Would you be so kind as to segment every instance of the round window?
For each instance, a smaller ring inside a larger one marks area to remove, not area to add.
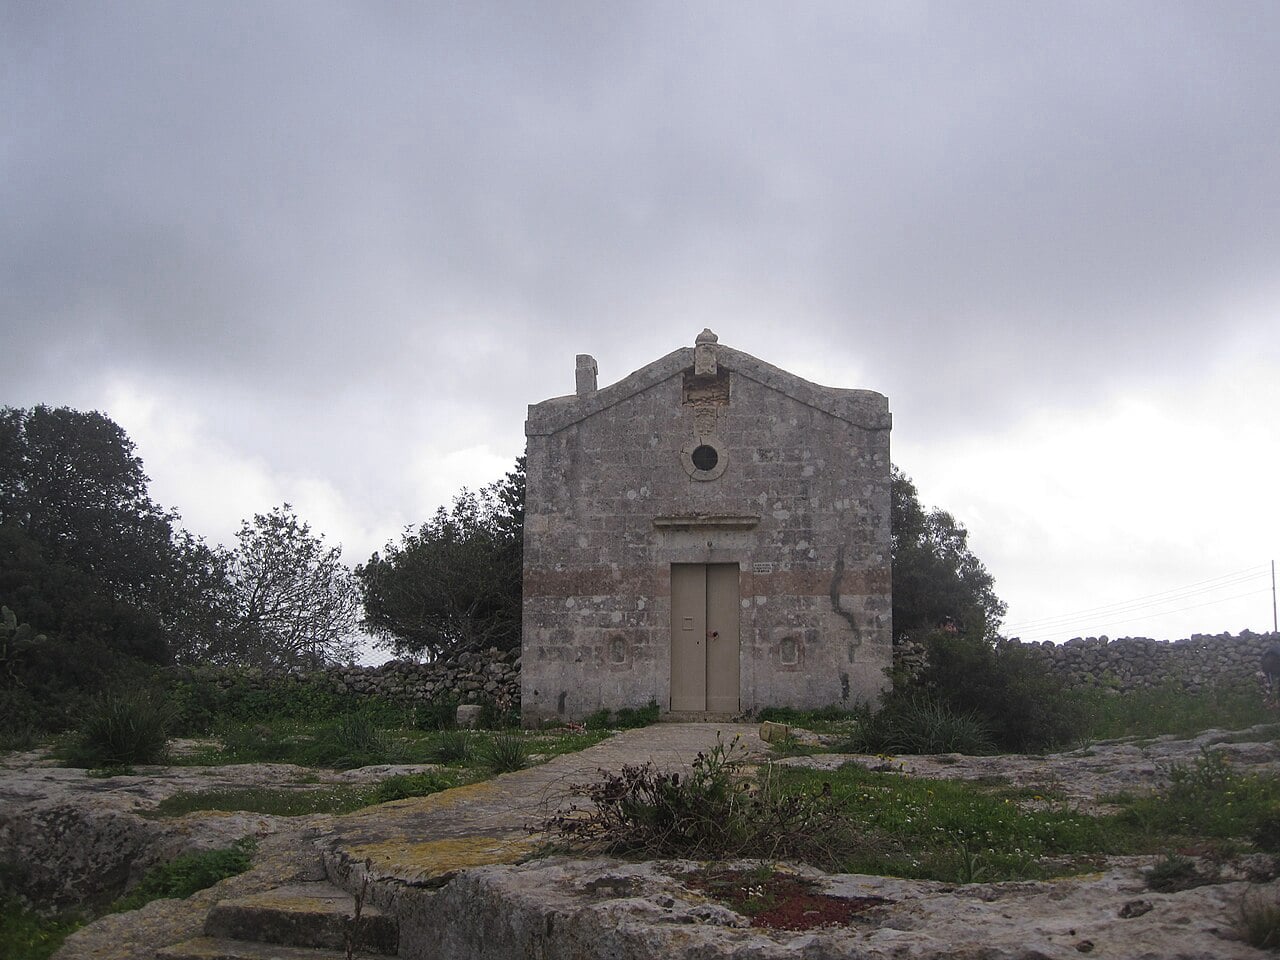
[[[709,481],[716,480],[725,472],[729,459],[724,442],[716,435],[701,435],[686,443],[680,453],[681,462],[686,473],[695,481]]]
[[[696,447],[690,455],[695,468],[701,471],[710,471],[715,468],[719,460],[719,456],[715,448],[705,443]]]

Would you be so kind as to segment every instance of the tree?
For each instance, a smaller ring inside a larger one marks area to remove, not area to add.
[[[0,409],[0,524],[13,524],[39,545],[46,562],[68,566],[102,585],[114,600],[129,602],[141,608],[157,610],[163,602],[168,564],[172,561],[175,512],[162,510],[149,496],[142,463],[124,430],[102,413],[38,406],[29,410],[12,408]]]
[[[892,610],[895,637],[914,636],[938,627],[948,617],[953,619],[964,632],[993,641],[1007,607],[994,592],[994,579],[968,547],[966,530],[950,513],[936,508],[928,511],[921,506],[915,485],[896,466],[892,468],[892,506],[893,591]]]
[[[518,649],[521,638],[521,593],[525,475],[525,459],[521,457],[503,479],[475,493],[463,489],[448,510],[441,506],[433,518],[416,529],[406,528],[399,544],[388,542],[381,554],[375,552],[367,563],[355,569],[364,596],[364,626],[397,655],[414,654],[434,659],[489,647]]]
[[[355,651],[354,635],[359,605],[358,588],[350,570],[341,562],[341,547],[326,548],[321,537],[311,535],[310,527],[299,520],[287,502],[265,514],[256,514],[252,524],[244,520],[237,535],[237,547],[228,559],[227,570],[229,597],[225,644],[213,652],[215,659],[236,659],[266,666],[312,666],[351,658]]]

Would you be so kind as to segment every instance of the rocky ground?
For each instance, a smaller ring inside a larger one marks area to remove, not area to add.
[[[397,880],[414,826],[450,816],[444,794],[422,801],[399,801],[387,808],[389,864],[379,868],[377,899],[400,915],[401,957],[557,958],[726,957],[1063,958],[1087,955],[1116,958],[1258,958],[1267,956],[1239,939],[1241,905],[1249,898],[1276,903],[1280,888],[1248,862],[1226,866],[1219,882],[1176,893],[1152,893],[1142,875],[1152,858],[1116,858],[1097,874],[1048,882],[953,885],[801,871],[820,893],[868,904],[850,923],[800,932],[764,929],[710,898],[689,878],[696,865],[555,858],[472,866],[420,882]],[[188,849],[218,847],[249,834],[262,840],[254,870],[182,902],[160,901],[134,913],[106,917],[68,939],[59,960],[150,960],[158,946],[195,934],[210,903],[314,874],[342,882],[342,845],[366,844],[381,830],[377,807],[346,817],[277,818],[243,814],[196,814],[170,820],[149,819],[146,812],[175,791],[250,786],[314,789],[316,782],[368,782],[423,767],[374,768],[330,774],[280,764],[142,768],[133,776],[102,779],[53,765],[37,755],[8,755],[0,768],[0,860],[27,864],[41,883],[32,892],[66,903],[125,885],[149,865]],[[1052,793],[1067,802],[1093,808],[1109,794],[1146,792],[1163,784],[1171,764],[1193,762],[1207,747],[1225,751],[1238,769],[1280,773],[1280,745],[1274,725],[1241,732],[1208,731],[1192,739],[1102,744],[1048,756],[794,757],[781,762],[821,768],[851,761],[933,778],[994,778]],[[543,795],[550,784],[644,748],[646,736],[676,744],[688,725],[662,725],[625,736],[487,788],[494,810],[518,794],[522,776]],[[456,815],[493,815],[475,790],[460,799]]]

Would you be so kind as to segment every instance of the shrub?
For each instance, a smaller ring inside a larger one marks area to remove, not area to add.
[[[75,765],[106,767],[159,763],[165,758],[169,727],[172,719],[172,709],[149,691],[135,688],[100,695],[91,699],[86,708],[79,727],[70,744],[68,760]]]
[[[480,727],[492,730],[509,729],[518,727],[520,718],[518,712],[510,708],[501,707],[494,700],[485,700],[480,705],[480,710],[477,722]]]
[[[863,721],[842,748],[853,752],[899,754],[963,753],[973,755],[988,754],[994,752],[994,744],[986,721],[974,711],[961,711],[942,701],[917,692],[889,698],[881,710]]]
[[[620,773],[606,773],[600,782],[575,789],[575,794],[588,800],[590,808],[557,815],[545,821],[541,828],[555,839],[607,853],[629,853],[654,858],[726,859],[757,856],[797,859],[820,865],[831,865],[838,853],[861,841],[854,823],[831,796],[830,788],[802,794],[784,792],[771,775],[754,784],[746,777],[744,752],[735,740],[698,755],[689,774],[659,772],[652,764],[623,767]]]
[[[456,717],[458,702],[456,697],[441,697],[416,707],[415,721],[414,725],[419,729],[428,730],[446,730],[453,729],[456,725]]]
[[[979,636],[936,631],[925,638],[928,662],[917,678],[915,687],[962,714],[972,714],[982,719],[998,749],[1014,752],[1034,752],[1078,739],[1086,728],[1086,715],[1081,705],[1020,643],[992,643]]]
[[[496,734],[485,751],[484,759],[493,772],[499,774],[523,769],[528,763],[527,746],[520,734],[512,732]]]
[[[611,729],[612,717],[611,711],[607,708],[602,708],[587,715],[584,719],[584,727],[589,730],[594,730]]]

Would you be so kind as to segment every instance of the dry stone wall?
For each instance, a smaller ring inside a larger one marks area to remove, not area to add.
[[[249,668],[217,670],[216,680],[223,686],[239,683],[265,688],[282,682],[319,683],[330,687],[334,692],[359,697],[376,697],[411,705],[450,699],[470,704],[492,703],[503,711],[518,710],[520,701],[520,651],[489,650],[464,654],[445,662],[422,663],[406,660],[393,660],[378,666],[337,665],[311,672],[293,671],[275,672]]]
[[[1000,643],[1018,646],[1043,662],[1045,668],[1073,687],[1097,687],[1124,692],[1173,684],[1193,692],[1257,683],[1260,678],[1260,659],[1269,646],[1280,642],[1280,634],[1244,631],[1237,635],[1226,633],[1211,635],[1199,634],[1172,642],[1140,637],[1110,639],[1105,636],[1072,639],[1062,644],[1005,640]],[[911,675],[924,665],[924,649],[918,644],[895,645],[895,664],[901,673]]]

